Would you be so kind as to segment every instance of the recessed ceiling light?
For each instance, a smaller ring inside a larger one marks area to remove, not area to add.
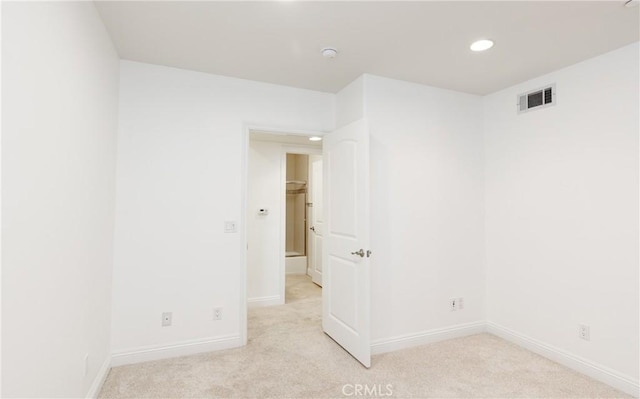
[[[317,136],[316,136],[309,137],[309,140],[312,141],[321,141],[322,139],[322,137]]]
[[[492,40],[484,39],[476,41],[475,42],[471,44],[470,49],[475,52],[478,52],[487,50],[493,47],[494,43]]]
[[[640,1],[636,0],[629,0],[623,5],[626,7],[634,7],[639,5],[640,3]]]
[[[321,54],[322,52],[323,57],[328,58],[335,58],[337,55],[337,51],[336,49],[331,47],[327,47],[327,48],[322,49]]]

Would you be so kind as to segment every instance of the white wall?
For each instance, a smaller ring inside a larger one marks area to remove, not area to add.
[[[383,346],[385,351],[394,347],[385,346],[390,340],[402,338],[410,343],[421,343],[426,334],[435,330],[484,320],[484,224],[482,118],[482,97],[464,94],[406,82],[366,75],[364,79],[364,106],[370,129],[371,157],[371,248],[374,254],[371,259],[372,274],[372,338],[375,346]],[[465,297],[465,310],[450,312],[448,303],[451,297]]]
[[[281,264],[284,251],[282,244],[282,199],[285,188],[283,184],[283,153],[282,144],[271,142],[251,140],[248,167],[247,226],[247,241],[249,247],[247,253],[247,294],[249,305],[259,305],[283,303],[281,283],[283,279],[282,275]],[[257,213],[259,208],[268,208],[269,214],[264,216]]]
[[[487,286],[488,320],[496,325],[609,369],[617,375],[638,381],[638,341],[639,331],[638,284],[639,122],[639,47],[637,43],[485,97],[486,225],[488,277]],[[557,106],[517,115],[515,106],[517,94],[551,83],[557,84]],[[591,325],[591,342],[578,339],[578,323]]]
[[[247,125],[278,128],[285,131],[329,131],[334,126],[334,95],[145,64],[123,61],[121,65],[120,116],[118,151],[118,172],[113,317],[113,344],[115,364],[192,351],[199,351],[237,345],[240,332],[240,274],[245,248],[241,248],[242,223],[238,233],[224,234],[224,220],[241,221],[243,209],[243,158],[245,151],[245,129]],[[161,314],[164,310],[173,312],[173,326],[161,328]],[[212,322],[213,307],[224,307],[223,320]],[[189,345],[162,351],[167,345]]]
[[[336,128],[344,126],[365,116],[364,83],[365,75],[362,75],[341,90],[335,95],[336,99]]]
[[[2,97],[2,180],[3,185],[2,256],[2,363],[3,397],[84,397],[107,370],[102,368],[109,357],[113,228],[114,217],[115,159],[117,122],[118,58],[92,2],[2,2]],[[84,354],[89,354],[88,374],[84,374]]]

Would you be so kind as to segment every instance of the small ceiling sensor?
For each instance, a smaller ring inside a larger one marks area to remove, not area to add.
[[[337,51],[335,48],[328,47],[323,49],[322,50],[321,54],[322,52],[323,57],[328,58],[334,58],[336,57],[338,52]]]
[[[629,0],[625,2],[624,6],[628,8],[633,7],[639,6],[640,2],[639,0]]]
[[[492,40],[487,39],[484,39],[476,41],[475,42],[471,44],[470,48],[472,51],[477,52],[485,51],[493,47],[494,43]]]
[[[322,137],[317,136],[316,136],[309,137],[309,140],[312,141],[321,141],[322,139]]]

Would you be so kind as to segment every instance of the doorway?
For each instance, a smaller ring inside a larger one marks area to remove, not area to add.
[[[247,226],[247,258],[246,299],[248,309],[286,304],[291,293],[294,299],[307,295],[300,291],[304,286],[313,291],[322,285],[322,204],[322,142],[312,142],[304,135],[277,134],[261,131],[250,131],[248,150],[247,202],[245,219]],[[307,283],[316,284],[311,288]]]
[[[247,344],[248,329],[249,309],[285,303],[286,207],[286,153],[322,155],[322,193],[321,247],[321,266],[311,270],[320,272],[322,281],[321,310],[318,320],[322,322],[322,330],[364,366],[370,368],[370,258],[372,253],[369,242],[369,131],[366,119],[358,119],[323,136],[323,147],[311,148],[305,135],[274,134],[269,132],[256,132],[248,128],[246,138],[244,211],[242,218],[245,226],[243,244],[246,249],[241,275],[240,305],[240,330],[242,343]],[[269,312],[283,310],[282,306],[268,306]],[[271,193],[262,197],[254,194],[263,189]],[[292,143],[287,140],[294,138],[299,141]],[[312,274],[307,264],[307,274]],[[267,322],[273,327],[272,319]],[[263,292],[271,295],[260,296]]]
[[[285,270],[287,275],[308,275],[313,283],[322,287],[322,211],[322,155],[286,153],[286,201],[285,252]],[[285,302],[287,300],[285,291]]]
[[[286,168],[285,235],[285,270],[286,274],[306,274],[308,259],[307,249],[308,245],[307,240],[309,224],[308,221],[307,209],[309,206],[308,198],[310,186],[308,170],[308,160],[309,156],[305,154],[300,154],[286,153]]]

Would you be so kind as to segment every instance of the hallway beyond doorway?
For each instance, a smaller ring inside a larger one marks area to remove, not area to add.
[[[291,274],[286,276],[285,295],[285,303],[290,304],[308,300],[314,300],[318,302],[318,307],[321,307],[322,289],[311,280],[310,276],[306,275]]]

